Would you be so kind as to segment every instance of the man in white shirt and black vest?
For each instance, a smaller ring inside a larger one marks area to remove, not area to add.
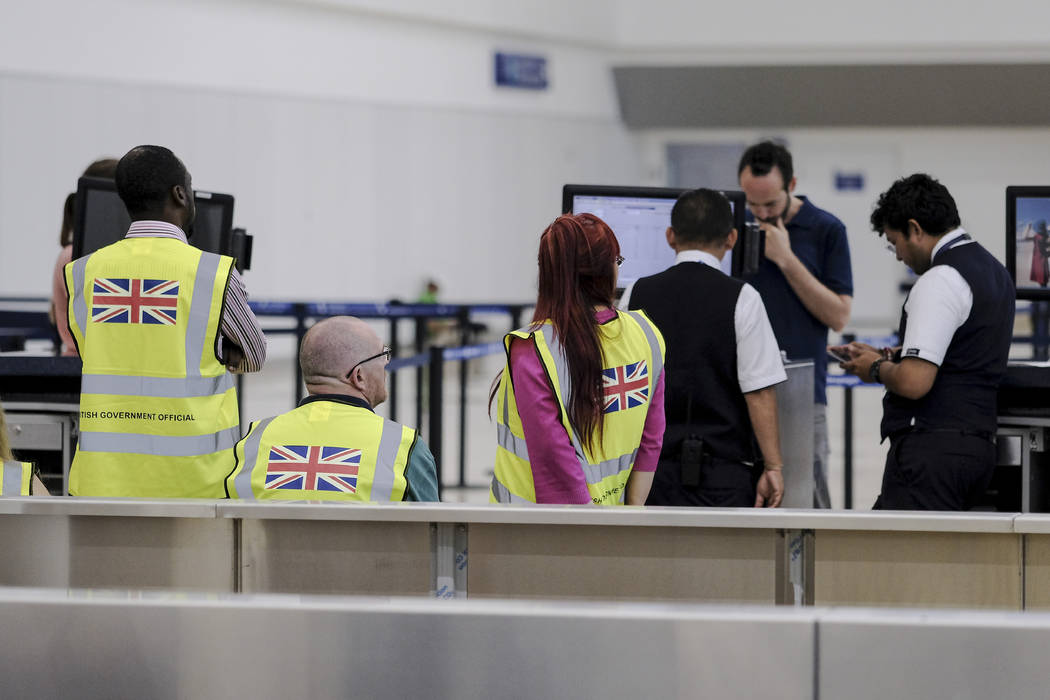
[[[721,193],[706,188],[682,193],[673,208],[666,241],[676,252],[675,264],[664,272],[640,279],[625,292],[620,308],[643,309],[663,333],[666,343],[665,431],[662,452],[646,504],[724,507],[778,507],[783,497],[782,461],[779,444],[775,385],[786,380],[786,373],[762,299],[754,288],[721,272],[719,262],[737,241],[729,202]]]
[[[1006,370],[1013,329],[1015,288],[1005,267],[961,228],[956,204],[946,187],[928,175],[916,174],[896,181],[879,199],[870,221],[874,230],[885,237],[897,257],[920,276],[904,303],[899,330],[901,348],[880,350],[857,342],[844,347],[852,359],[841,366],[866,381],[880,382],[886,386],[881,434],[890,444],[877,509],[936,510],[968,510],[978,503],[994,474],[997,389]]]

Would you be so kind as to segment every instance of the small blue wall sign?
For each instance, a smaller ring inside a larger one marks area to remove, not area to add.
[[[547,59],[541,56],[496,52],[494,56],[495,82],[497,86],[539,90],[544,90],[548,88]]]
[[[863,173],[857,172],[836,172],[834,177],[835,189],[838,191],[863,191],[865,187],[865,178]]]

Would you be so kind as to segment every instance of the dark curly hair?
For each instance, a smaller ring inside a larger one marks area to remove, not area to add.
[[[881,236],[888,229],[901,232],[905,239],[909,237],[907,222],[913,219],[928,233],[935,236],[940,236],[960,226],[960,219],[955,201],[944,185],[929,175],[921,172],[896,180],[889,189],[880,195],[870,219],[872,229]]]

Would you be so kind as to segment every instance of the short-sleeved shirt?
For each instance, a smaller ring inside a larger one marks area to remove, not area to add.
[[[734,308],[734,325],[736,336],[737,379],[741,393],[748,393],[774,385],[787,379],[777,342],[771,329],[766,310],[760,296],[753,287],[745,283],[741,289]],[[716,269],[721,269],[720,260],[710,253],[697,250],[684,250],[676,254],[675,265],[694,262],[702,263]],[[625,310],[630,309],[630,300],[634,287],[632,282],[625,291],[619,303],[619,308]]]
[[[948,265],[935,265],[917,279],[904,305],[908,320],[905,336],[902,340],[902,357],[914,357],[928,361],[939,367],[943,362],[955,333],[969,318],[973,303],[973,294],[970,286],[956,269]],[[931,260],[946,245],[963,236],[965,231],[959,228],[944,235],[931,252]],[[973,241],[965,241],[959,245],[977,244]]]
[[[790,360],[812,360],[814,364],[814,395],[816,403],[826,404],[826,388],[828,327],[808,311],[776,264],[765,258],[761,261],[758,273],[747,280],[761,295],[779,346]],[[853,295],[853,283],[849,249],[845,226],[837,217],[813,205],[807,197],[801,197],[802,207],[786,226],[789,234],[791,249],[805,267],[824,285],[837,295]]]

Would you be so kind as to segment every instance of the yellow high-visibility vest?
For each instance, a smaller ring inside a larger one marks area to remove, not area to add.
[[[292,411],[254,423],[249,432],[235,447],[237,467],[226,481],[230,498],[289,500],[371,501],[401,501],[408,485],[405,473],[410,451],[417,435],[414,430],[379,416],[366,408],[330,399],[308,400]]]
[[[224,498],[224,479],[234,467],[232,448],[241,433],[234,381],[217,354],[224,296],[234,259],[205,252],[173,238],[145,237],[124,239],[64,267],[69,298],[69,326],[83,362],[79,440],[70,473],[70,494],[82,496],[185,497]]]
[[[2,473],[0,473],[0,496],[29,496],[31,491],[31,480],[33,473],[33,466],[30,462],[4,461],[2,465]]]
[[[560,410],[561,422],[574,448],[593,503],[601,505],[616,505],[624,502],[627,481],[639,448],[650,401],[663,367],[665,352],[664,339],[656,327],[642,311],[619,311],[617,318],[598,326],[606,380],[602,440],[591,448],[587,448],[568,420],[568,400],[571,393],[568,368],[560,341],[549,321],[508,334],[504,340],[508,363],[501,377],[497,403],[497,453],[489,501],[504,503],[536,503],[536,495],[528,451],[514,393],[509,364],[511,340],[515,337],[534,340]]]

